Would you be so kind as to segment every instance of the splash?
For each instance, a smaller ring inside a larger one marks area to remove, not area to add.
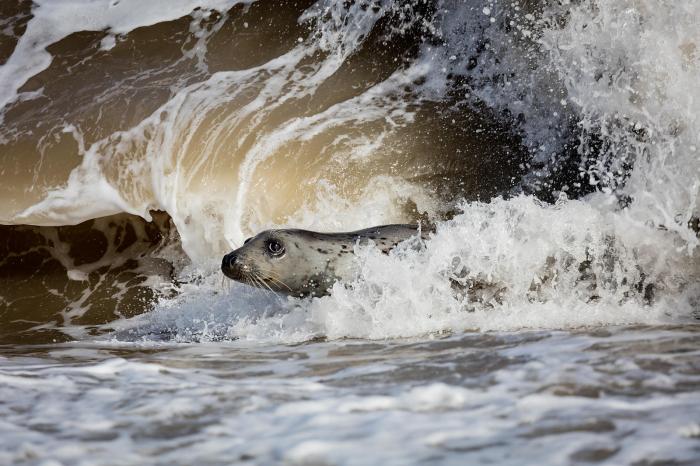
[[[74,2],[40,3],[11,20],[26,27],[0,71],[13,78],[4,89],[2,144],[8,166],[2,172],[0,219],[5,223],[60,226],[124,212],[150,220],[152,210],[167,211],[188,259],[167,280],[180,294],[161,298],[155,312],[137,322],[154,332],[158,326],[184,338],[240,338],[296,341],[311,338],[382,338],[473,329],[553,328],[620,323],[668,323],[691,318],[698,301],[698,236],[690,226],[700,210],[699,124],[695,80],[699,70],[697,19],[700,7],[687,3],[636,0],[563,2],[381,2],[283,2],[275,9],[265,2],[180,2],[140,16],[95,14],[87,29],[69,21],[52,24],[76,7]],[[215,271],[220,255],[260,229],[284,225],[334,231],[429,218],[438,223],[438,231],[421,252],[403,249],[388,257],[357,249],[358,280],[337,285],[331,297],[309,301],[283,301],[238,287],[223,291]],[[459,291],[479,283],[479,299]],[[131,2],[122,1],[111,8],[139,11]]]
[[[548,125],[576,115],[581,160],[574,183],[596,186],[598,193],[579,200],[568,200],[563,193],[553,206],[527,196],[461,204],[462,213],[439,226],[438,232],[420,255],[409,249],[387,257],[372,249],[356,251],[361,272],[354,283],[336,285],[333,296],[302,303],[289,303],[287,313],[252,320],[248,314],[226,314],[225,336],[234,338],[293,341],[321,336],[329,338],[389,338],[472,329],[507,330],[526,328],[562,328],[616,324],[659,324],[692,320],[699,299],[697,235],[688,225],[696,214],[700,165],[695,154],[697,146],[697,111],[686,103],[698,65],[694,45],[699,40],[692,20],[699,12],[667,4],[660,10],[642,2],[600,2],[573,7],[563,24],[554,21],[557,12],[544,12],[542,18],[523,11],[519,21],[531,25],[530,29],[514,28],[522,38],[534,38],[539,47],[526,61],[542,60],[549,80],[556,73],[554,97],[545,106],[527,105],[512,98],[523,93],[526,82],[514,79],[505,85],[479,88],[477,95],[488,94],[490,105],[514,113],[516,101],[527,114],[523,128],[531,142],[555,141]],[[487,282],[493,291],[478,302],[472,301],[473,293],[455,292],[455,281],[463,287]],[[492,7],[487,17],[510,23],[508,16],[518,12]],[[236,295],[229,295],[216,305],[221,309],[239,309]],[[446,64],[456,61],[447,44],[441,51]],[[495,76],[506,71],[493,66],[478,73]],[[425,57],[435,58],[433,46],[425,46]],[[631,37],[643,38],[630,49]],[[662,41],[673,31],[673,40]],[[541,95],[534,91],[525,100]],[[543,150],[536,151],[534,165]],[[563,185],[562,193],[574,187]],[[652,57],[664,56],[662,63]]]

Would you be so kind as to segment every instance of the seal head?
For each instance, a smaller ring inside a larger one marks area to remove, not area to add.
[[[246,284],[298,297],[327,295],[336,281],[352,279],[353,269],[354,245],[372,240],[383,252],[387,253],[400,242],[418,234],[419,228],[413,225],[385,225],[367,229],[344,233],[321,233],[307,230],[291,229],[266,230],[246,240],[243,246],[224,256],[221,267],[224,274],[229,278]]]

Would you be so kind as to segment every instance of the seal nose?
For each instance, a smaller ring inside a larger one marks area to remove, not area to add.
[[[224,256],[222,260],[222,266],[221,264],[222,271],[225,271],[230,268],[234,267],[235,263],[237,259],[237,255],[236,254],[232,252]]]

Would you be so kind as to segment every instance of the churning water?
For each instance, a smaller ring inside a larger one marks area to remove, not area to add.
[[[700,3],[693,0],[465,1],[158,0],[4,0],[0,6],[0,366],[0,463],[15,464],[369,464],[443,463],[550,464],[697,464],[700,457],[700,252],[697,220],[700,210]],[[379,223],[433,222],[437,229],[421,248],[403,245],[386,255],[358,244],[355,280],[336,284],[330,296],[306,300],[288,299],[221,279],[219,257],[262,228],[288,226],[330,231],[359,229]]]

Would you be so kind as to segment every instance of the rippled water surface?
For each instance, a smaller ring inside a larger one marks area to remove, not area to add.
[[[0,464],[46,464],[45,459],[68,464],[407,464],[696,464],[700,454],[700,325],[676,327],[619,327],[568,332],[552,331],[526,331],[511,333],[476,333],[383,341],[348,340],[287,345],[253,345],[235,342],[187,344],[89,342],[33,347],[3,347],[0,353]]]

